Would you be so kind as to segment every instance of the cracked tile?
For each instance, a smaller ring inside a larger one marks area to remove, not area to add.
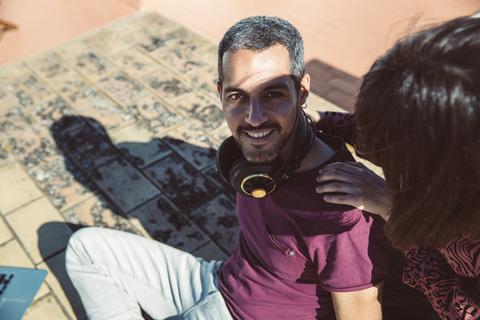
[[[136,119],[142,123],[156,134],[160,134],[165,130],[180,123],[184,118],[180,115],[172,111],[163,104],[159,99],[152,95],[147,96],[128,106],[129,112],[134,115]]]
[[[123,155],[132,163],[138,167],[143,168],[171,154],[171,149],[166,146],[163,142],[156,138],[146,129],[140,125],[134,123],[111,134],[111,138],[113,142]]]
[[[191,165],[176,154],[172,155],[148,168],[145,171],[146,175],[156,183],[160,187],[171,202],[184,212],[191,211],[218,193],[217,187]]]
[[[196,211],[187,213],[188,217],[205,232],[206,232],[215,243],[224,249],[227,253],[232,254],[238,240],[239,224],[236,214],[235,203],[233,200],[222,195],[209,202],[196,210]]]
[[[143,78],[143,81],[156,91],[159,97],[165,101],[169,103],[173,103],[184,97],[192,92],[192,88],[177,79],[177,77],[163,70],[161,70],[147,77]]]
[[[128,216],[138,219],[144,227],[147,232],[153,239],[188,252],[197,248],[208,240],[202,232],[194,225],[193,225],[176,209],[172,205],[163,195],[132,211]]]
[[[191,122],[187,124],[169,132],[167,136],[161,139],[173,149],[180,154],[197,169],[201,170],[215,162],[216,152],[213,148],[213,144],[208,136],[199,129],[198,126]]]
[[[144,176],[124,159],[119,158],[100,167],[91,174],[92,179],[108,196],[113,202],[117,206],[126,213],[145,202],[151,199],[160,193],[158,189],[151,184]]]
[[[98,85],[102,87],[112,98],[122,103],[131,103],[135,99],[147,93],[147,90],[140,84],[123,72],[117,72],[109,76],[104,78],[98,81]]]

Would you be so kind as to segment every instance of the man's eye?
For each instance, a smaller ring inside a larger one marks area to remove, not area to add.
[[[279,92],[270,92],[266,94],[267,98],[278,98],[282,96],[283,95]]]
[[[241,94],[236,93],[238,94],[231,94],[229,97],[230,100],[238,100],[242,98],[244,96]]]

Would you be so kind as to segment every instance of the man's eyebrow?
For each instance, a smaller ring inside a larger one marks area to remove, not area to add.
[[[268,91],[281,89],[279,90],[289,90],[290,88],[287,83],[276,83],[269,85],[261,90],[264,91]]]
[[[225,87],[224,90],[225,93],[227,94],[232,92],[241,93],[245,93],[247,92],[242,89],[235,87]]]

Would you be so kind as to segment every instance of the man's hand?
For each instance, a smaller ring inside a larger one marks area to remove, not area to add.
[[[326,166],[320,170],[317,180],[320,184],[316,189],[317,193],[342,193],[338,195],[324,195],[323,197],[326,202],[350,205],[371,213],[379,215],[385,220],[388,220],[391,207],[391,203],[390,196],[386,187],[386,181],[365,166],[365,165],[359,162],[349,162],[345,163],[334,163]]]
[[[383,283],[379,284],[379,285],[363,290],[351,292],[332,292],[332,296],[337,320],[382,320],[382,312],[381,308]]]

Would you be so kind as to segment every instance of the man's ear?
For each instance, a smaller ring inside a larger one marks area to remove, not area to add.
[[[222,85],[220,81],[218,79],[216,83],[217,85],[217,90],[219,94],[220,100],[221,102],[222,100]]]
[[[302,79],[300,85],[299,99],[300,105],[303,105],[306,101],[308,97],[310,90],[310,78],[309,74],[305,74]]]

